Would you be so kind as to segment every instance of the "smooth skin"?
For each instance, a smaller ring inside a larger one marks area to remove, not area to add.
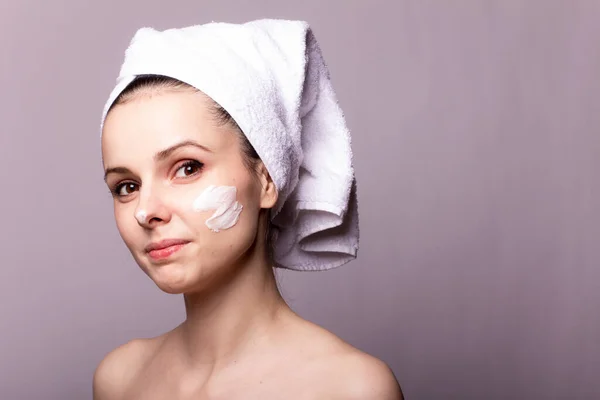
[[[394,375],[385,363],[351,346],[324,329],[301,318],[291,310],[280,295],[265,246],[268,211],[277,202],[277,190],[262,162],[253,172],[244,162],[239,134],[228,126],[219,126],[210,111],[210,100],[201,93],[184,90],[165,90],[136,98],[111,110],[103,127],[102,152],[107,184],[113,193],[115,218],[119,233],[139,266],[160,289],[170,294],[183,294],[186,312],[185,322],[159,337],[132,340],[109,353],[97,367],[93,380],[94,400],[259,399],[359,399],[396,400],[404,398]],[[192,209],[193,200],[209,185],[237,187],[237,200],[244,208],[236,225],[215,234],[204,224],[213,211],[197,212]],[[190,241],[168,259],[156,261],[144,250],[148,244],[164,239],[182,239]],[[139,221],[134,217],[140,209],[147,213],[146,221]]]

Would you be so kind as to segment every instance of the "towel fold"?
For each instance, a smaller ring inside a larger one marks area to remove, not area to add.
[[[229,112],[260,156],[278,189],[279,199],[271,214],[271,220],[274,231],[274,261],[276,267],[298,270],[324,270],[340,266],[357,257],[359,236],[356,185],[353,167],[350,135],[331,83],[329,72],[314,34],[306,22],[265,19],[241,24],[215,23],[158,31],[152,28],[142,28],[137,31],[127,49],[117,82],[104,108],[101,126],[111,105],[119,94],[139,75],[151,74],[164,75],[180,80],[200,90]]]

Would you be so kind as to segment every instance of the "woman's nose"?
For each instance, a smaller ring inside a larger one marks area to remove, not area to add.
[[[140,189],[139,203],[135,211],[135,218],[141,226],[147,229],[170,222],[171,214],[168,208],[164,203],[160,195],[155,191]]]

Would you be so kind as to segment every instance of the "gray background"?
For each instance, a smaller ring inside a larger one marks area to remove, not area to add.
[[[309,20],[322,47],[353,136],[359,190],[362,236],[359,260],[328,273],[283,273],[281,278],[286,298],[298,312],[389,363],[398,377],[408,399],[600,399],[600,316],[599,180],[596,173],[600,167],[600,1],[415,1],[161,1],[1,0],[0,5],[0,148],[1,216],[0,399],[90,399],[93,368],[109,350],[133,337],[157,335],[179,323],[184,315],[181,297],[162,294],[134,263],[115,229],[110,196],[102,181],[98,129],[102,108],[117,75],[125,48],[137,28],[148,25],[161,29],[215,21],[241,22],[266,17]]]

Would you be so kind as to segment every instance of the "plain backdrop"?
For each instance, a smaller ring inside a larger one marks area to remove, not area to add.
[[[163,29],[214,21],[241,22],[264,17],[308,20],[321,45],[353,136],[362,228],[360,258],[342,268],[322,273],[280,273],[285,297],[299,314],[328,328],[352,344],[386,361],[392,367],[409,399],[600,399],[600,313],[600,216],[600,2],[564,0],[437,0],[168,1],[0,0],[0,277],[0,399],[90,399],[93,369],[108,351],[132,338],[157,335],[177,325],[184,316],[182,297],[163,294],[139,269],[118,236],[112,213],[112,200],[103,182],[98,132],[102,108],[115,81],[127,44],[137,29],[145,25]]]

